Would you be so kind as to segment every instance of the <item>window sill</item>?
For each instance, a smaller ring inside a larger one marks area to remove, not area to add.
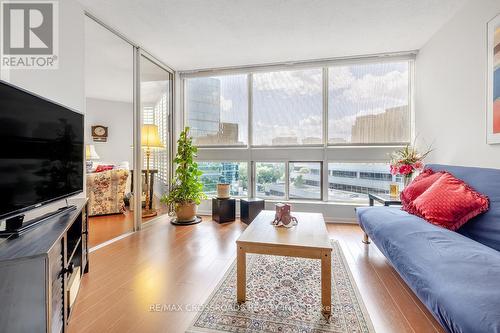
[[[366,202],[352,202],[332,201],[310,200],[302,200],[296,199],[286,200],[282,200],[274,198],[269,198],[259,197],[259,199],[263,199],[267,203],[277,203],[300,204],[324,205],[329,206],[350,206],[354,207],[367,206],[369,205],[368,198]],[[230,196],[238,201],[243,198],[248,198],[244,196]],[[209,198],[205,200],[210,202],[215,196]]]

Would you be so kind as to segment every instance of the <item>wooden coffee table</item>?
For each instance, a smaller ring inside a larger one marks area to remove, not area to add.
[[[319,259],[321,260],[321,284],[323,312],[328,316],[331,312],[331,254],[332,248],[325,224],[322,214],[316,213],[309,213],[291,212],[298,220],[298,225],[292,228],[276,227],[271,224],[274,217],[275,212],[263,210],[255,219],[236,241],[237,245],[237,301],[242,304],[246,299],[246,253],[250,253]]]

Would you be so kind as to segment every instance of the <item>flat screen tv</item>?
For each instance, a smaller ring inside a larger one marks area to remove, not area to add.
[[[83,191],[84,146],[84,116],[68,108],[13,86],[0,80],[0,218],[6,218],[27,210],[61,199],[74,195]]]

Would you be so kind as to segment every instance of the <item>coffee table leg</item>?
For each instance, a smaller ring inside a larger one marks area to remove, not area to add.
[[[245,302],[246,298],[246,253],[241,246],[237,246],[237,303],[241,303]]]
[[[322,299],[323,313],[328,316],[331,314],[331,252],[324,252],[322,256],[321,263],[321,279]]]

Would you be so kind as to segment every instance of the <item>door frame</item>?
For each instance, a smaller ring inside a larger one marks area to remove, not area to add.
[[[143,48],[137,43],[133,41],[117,30],[107,24],[87,10],[85,10],[84,15],[126,42],[132,46],[133,50],[133,169],[138,170],[132,180],[134,189],[133,194],[135,198],[142,198],[142,185],[141,178],[136,175],[142,175],[142,149],[137,147],[141,147],[141,132],[142,122],[140,78],[141,71],[140,64],[141,57],[145,58],[167,72],[171,75],[171,83],[169,91],[170,95],[170,100],[168,122],[168,129],[169,129],[167,146],[168,154],[168,176],[170,180],[173,170],[172,157],[174,152],[174,148],[172,143],[175,138],[174,116],[175,98],[176,72],[172,68],[161,61]],[[140,199],[134,201],[134,216],[133,231],[139,231],[142,227],[142,203]],[[169,180],[168,191],[171,185]]]
[[[134,137],[134,147],[141,147],[141,140],[142,114],[140,97],[141,93],[140,88],[141,80],[140,76],[141,72],[140,66],[141,62],[141,57],[143,57],[163,70],[170,75],[170,84],[169,88],[170,100],[168,111],[168,139],[166,145],[168,157],[168,172],[167,176],[169,180],[167,185],[169,192],[171,184],[171,178],[173,170],[172,155],[173,157],[173,140],[175,139],[174,122],[175,88],[175,71],[145,50],[137,46],[135,55],[134,64],[137,68],[134,79],[134,133],[138,133]],[[134,232],[143,228],[142,218],[142,205],[141,200],[135,200],[134,205]],[[134,170],[140,170],[140,175],[142,175],[142,168],[143,162],[142,153],[142,149],[134,149]],[[142,193],[142,184],[138,184],[137,188],[135,183],[142,183],[139,177],[134,177],[134,197],[140,198]],[[146,223],[146,224],[157,220],[153,219]],[[135,189],[140,189],[140,192],[137,193]]]

